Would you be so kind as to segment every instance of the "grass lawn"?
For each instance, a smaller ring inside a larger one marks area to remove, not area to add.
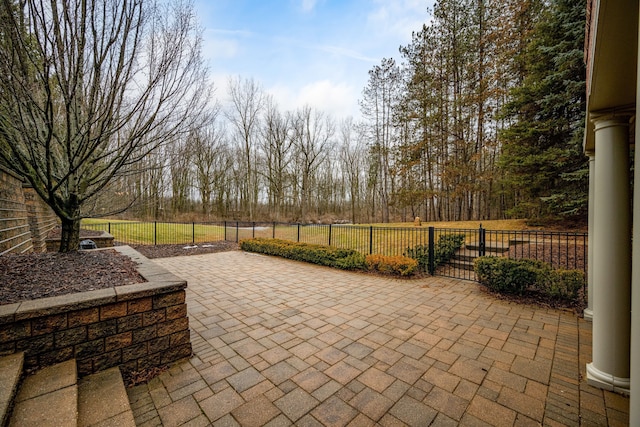
[[[128,244],[194,244],[223,240],[235,241],[253,237],[273,237],[288,240],[327,245],[330,237],[332,246],[356,249],[364,253],[382,253],[390,255],[400,255],[409,247],[427,244],[429,226],[437,227],[436,240],[440,233],[461,232],[467,235],[467,241],[477,239],[477,231],[481,224],[486,230],[523,231],[534,229],[527,226],[525,220],[502,220],[423,223],[421,227],[415,227],[413,222],[385,224],[332,225],[330,230],[328,225],[276,225],[275,230],[272,226],[237,227],[235,222],[228,222],[226,229],[222,223],[203,224],[158,222],[143,222],[120,220],[86,219],[82,221],[82,227],[109,231],[120,242]]]

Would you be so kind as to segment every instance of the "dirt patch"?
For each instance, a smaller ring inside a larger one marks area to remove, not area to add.
[[[579,316],[582,316],[585,308],[586,308],[586,300],[581,290],[578,297],[575,301],[569,301],[551,297],[541,294],[531,294],[525,295],[505,294],[491,290],[483,285],[478,283],[477,285],[481,291],[497,299],[524,305],[531,305],[541,307],[545,307],[567,311],[570,311]]]
[[[149,259],[195,255],[221,252],[235,250],[239,250],[239,246],[236,242],[222,241],[215,241],[217,242],[191,244],[141,245],[130,245],[136,250]]]
[[[587,245],[580,243],[572,243],[562,242],[553,244],[537,243],[518,245],[512,245],[509,249],[509,257],[515,259],[536,259],[541,260],[550,264],[556,268],[571,269],[576,269],[582,271],[586,271],[587,254]]]
[[[7,254],[0,257],[0,305],[41,298],[57,296],[78,292],[109,288],[116,286],[143,282],[146,280],[136,271],[137,264],[128,257],[121,254],[114,250],[101,250],[99,251],[83,251],[68,253],[56,253]]]

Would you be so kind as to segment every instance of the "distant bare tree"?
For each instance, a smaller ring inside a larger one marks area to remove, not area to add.
[[[347,187],[351,213],[351,222],[356,223],[360,217],[359,214],[363,197],[363,186],[366,180],[364,173],[367,169],[366,162],[367,157],[366,130],[363,126],[358,126],[354,124],[352,118],[350,117],[341,121],[340,130],[340,153],[341,167]]]
[[[216,104],[209,115],[206,125],[199,129],[194,130],[189,136],[188,145],[195,172],[195,184],[202,203],[202,213],[206,218],[211,212],[212,196],[216,197],[218,213],[222,215],[222,200],[224,196],[227,175],[230,164],[230,154],[226,142],[225,128],[218,121],[220,110]]]
[[[200,55],[200,37],[191,5],[178,0],[170,3],[148,0],[22,0],[19,7],[10,0],[0,0],[0,133],[0,159],[5,166],[27,179],[44,201],[51,206],[62,222],[61,252],[78,249],[80,219],[94,214],[89,209],[102,189],[121,175],[132,173],[132,165],[165,144],[185,133],[198,118],[208,97],[205,68]]]
[[[306,106],[296,111],[294,126],[294,141],[297,153],[296,160],[300,202],[300,218],[304,220],[310,207],[314,175],[327,155],[330,147],[335,130],[335,125],[332,119],[324,113]]]
[[[241,209],[247,211],[249,219],[253,219],[257,205],[259,188],[258,177],[256,165],[256,147],[259,128],[260,114],[264,105],[264,94],[262,88],[253,79],[245,80],[238,78],[229,80],[229,93],[231,100],[231,105],[227,116],[235,131],[237,145],[241,147],[245,177],[242,183],[241,196]]]
[[[262,148],[265,166],[264,174],[267,186],[270,213],[274,219],[280,220],[285,203],[286,190],[291,184],[288,178],[289,170],[293,155],[293,129],[292,124],[293,120],[291,114],[282,114],[270,97],[266,105],[266,109],[262,129]]]
[[[369,81],[363,92],[363,98],[360,103],[362,113],[368,120],[370,127],[370,154],[377,162],[369,173],[375,174],[371,177],[374,182],[379,199],[379,204],[382,214],[382,222],[390,222],[390,208],[391,196],[394,192],[395,177],[393,170],[393,151],[396,136],[394,130],[393,113],[399,101],[401,77],[400,68],[392,58],[383,58],[380,65],[376,65],[369,72]],[[372,211],[375,212],[375,205],[372,205]]]
[[[191,168],[192,160],[192,154],[186,138],[183,140],[177,141],[169,146],[167,154],[169,164],[168,170],[170,174],[171,186],[171,206],[173,215],[177,214],[187,212],[190,206],[191,197],[192,177],[193,176]]]

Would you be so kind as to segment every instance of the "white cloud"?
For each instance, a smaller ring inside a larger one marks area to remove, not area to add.
[[[315,7],[317,2],[317,0],[302,0],[301,5],[303,12],[308,13],[312,11]]]
[[[433,1],[415,0],[397,0],[393,1],[385,0],[375,0],[376,7],[368,14],[368,23],[380,33],[408,42],[413,31],[419,31],[424,23],[428,22],[429,17],[428,8],[433,7]]]
[[[329,80],[319,80],[307,84],[296,90],[290,86],[285,86],[281,84],[268,88],[267,92],[273,95],[274,99],[283,110],[293,110],[307,105],[311,106],[331,115],[336,118],[345,117],[349,115],[355,116],[358,115],[358,107],[357,103],[358,95],[358,91],[348,84],[341,82],[333,82]]]
[[[369,57],[358,52],[350,49],[339,46],[323,45],[319,46],[315,46],[315,48],[321,51],[349,58],[372,63],[379,62],[380,58]]]
[[[213,60],[222,58],[225,59],[236,57],[238,54],[240,47],[238,39],[233,35],[244,35],[246,32],[239,32],[206,29],[203,39],[203,54],[208,59]]]
[[[211,28],[212,29],[207,29],[207,32],[215,34],[222,34],[230,36],[235,36],[250,37],[254,35],[251,31],[243,30],[231,30],[227,29]]]

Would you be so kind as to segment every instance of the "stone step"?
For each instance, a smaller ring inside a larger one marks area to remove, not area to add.
[[[19,382],[22,374],[24,357],[24,353],[20,352],[0,358],[0,426],[5,426],[8,420],[8,416],[18,389]]]
[[[6,418],[0,426],[19,427],[33,426],[44,427],[101,427],[112,426],[135,427],[135,422],[119,368],[115,367],[88,376],[78,380],[77,375],[76,363],[74,359],[44,368],[25,378],[21,385],[17,385],[23,369],[23,353],[0,358],[0,398],[6,414],[11,408],[13,398],[13,410],[7,424]]]
[[[74,359],[44,368],[25,378],[15,399],[15,404],[9,423],[9,427],[25,427],[29,426],[50,427],[76,427],[78,415],[77,409],[78,395],[76,363]]]
[[[461,249],[460,249],[453,255],[453,259],[457,261],[465,261],[472,262],[479,256],[477,250]]]
[[[454,268],[470,271],[474,271],[474,265],[473,260],[466,260],[456,259],[454,254],[454,259],[451,260],[446,264]]]
[[[487,241],[485,244],[485,252],[490,253],[503,253],[509,251],[509,242],[505,242]],[[478,252],[480,244],[476,241],[470,242],[465,245],[466,249]]]
[[[135,427],[135,422],[121,374],[119,368],[115,367],[85,377],[80,380],[78,386],[78,427],[114,426]]]

